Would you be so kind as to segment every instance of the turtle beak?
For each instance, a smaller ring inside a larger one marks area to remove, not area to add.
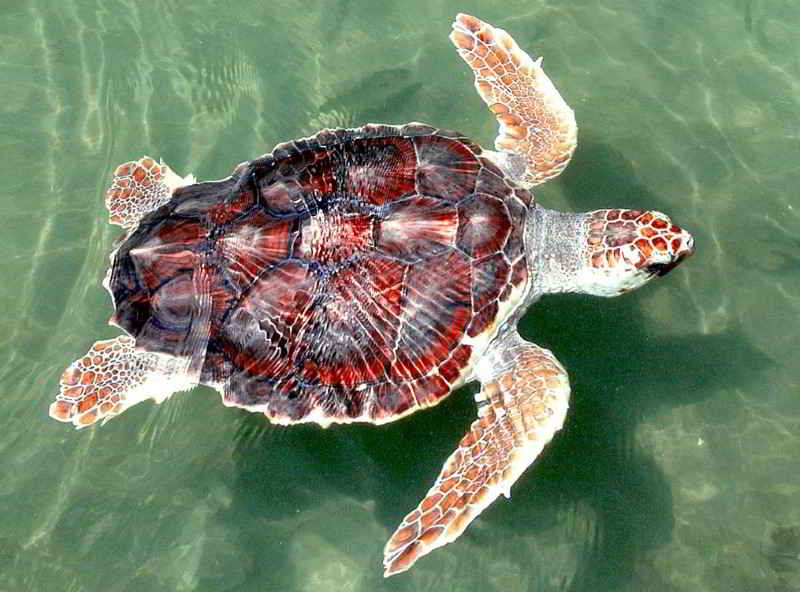
[[[694,240],[693,236],[684,230],[681,231],[682,244],[681,248],[676,252],[672,261],[665,263],[655,263],[646,267],[649,273],[658,275],[660,277],[664,276],[677,266],[684,260],[694,254]]]
[[[648,272],[652,274],[658,275],[659,277],[663,277],[673,269],[687,257],[692,253],[688,253],[690,254],[681,255],[675,258],[672,262],[668,263],[662,263],[652,264],[647,267]]]

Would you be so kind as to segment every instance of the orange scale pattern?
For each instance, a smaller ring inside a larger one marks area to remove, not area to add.
[[[672,224],[662,213],[651,211],[611,209],[592,212],[588,240],[588,257],[591,265],[596,268],[612,268],[625,262],[638,268],[646,265],[655,252],[665,255],[673,255],[685,247],[682,228]],[[624,249],[631,244],[639,253],[638,257],[633,257]]]
[[[60,380],[60,391],[50,409],[50,415],[59,421],[70,422],[81,428],[102,419],[121,413],[125,407],[124,393],[142,383],[145,373],[141,371],[143,366],[152,362],[152,357],[135,355],[133,338],[125,336],[110,340],[96,342],[86,356],[76,361],[65,370]]]
[[[109,222],[128,228],[134,227],[144,213],[148,212],[166,201],[169,197],[169,189],[162,181],[169,170],[168,166],[158,164],[152,158],[144,157],[136,161],[128,162],[118,166],[114,173],[114,181],[107,191],[106,196],[106,206],[110,213]]]

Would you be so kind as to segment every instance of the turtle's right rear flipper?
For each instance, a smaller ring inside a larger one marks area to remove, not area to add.
[[[472,16],[458,14],[450,38],[461,56],[474,71],[476,88],[481,97],[495,115],[500,126],[495,144],[507,172],[527,186],[541,183],[560,174],[567,165],[574,151],[577,140],[577,127],[573,111],[565,102],[541,67],[541,58],[535,61],[519,47],[508,33]]]
[[[384,575],[389,576],[407,570],[421,557],[439,547],[455,540],[480,513],[501,495],[509,497],[511,487],[563,425],[568,405],[570,389],[566,372],[550,351],[525,341],[514,331],[492,345],[479,364],[476,374],[482,385],[481,392],[476,398],[479,404],[478,417],[447,461],[433,486],[415,509],[407,515],[387,543],[384,550]]]
[[[175,189],[196,182],[192,175],[182,178],[177,175],[164,163],[158,163],[152,158],[145,156],[136,161],[124,163],[115,170],[113,180],[106,194],[106,206],[109,211],[109,222],[130,229],[135,227],[144,215],[168,202]]]

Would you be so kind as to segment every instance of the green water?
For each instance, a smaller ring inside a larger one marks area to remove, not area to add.
[[[386,3],[369,0],[216,2],[212,1],[5,0],[0,7],[0,242],[0,360],[0,591],[372,590],[789,592],[800,590],[800,199],[800,3],[783,0],[670,1],[654,0],[456,2],[449,0]],[[227,176],[236,164],[268,151],[276,143],[326,127],[418,120],[460,130],[488,146],[496,129],[446,36],[457,11],[471,12],[512,32],[521,45],[545,56],[545,67],[579,117],[579,148],[567,172],[535,193],[549,207],[579,210],[605,206],[648,207],[664,211],[695,234],[698,254],[661,281],[613,301],[574,296],[545,299],[524,317],[522,333],[554,351],[570,371],[574,396],[565,429],[513,489],[512,501],[498,500],[458,540],[423,559],[409,572],[383,581],[380,550],[393,529],[426,490],[476,413],[467,388],[437,407],[383,427],[279,428],[248,412],[223,408],[216,393],[204,387],[157,405],[147,402],[104,426],[77,432],[46,417],[62,369],[99,338],[111,337],[109,298],[100,285],[118,230],[107,224],[102,195],[115,165],[144,154],[162,158],[178,172],[208,179]]]

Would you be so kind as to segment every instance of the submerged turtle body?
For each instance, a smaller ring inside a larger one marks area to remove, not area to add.
[[[418,124],[402,126],[368,126],[354,130],[326,130],[313,137],[280,145],[268,156],[240,165],[230,179],[178,188],[168,203],[145,216],[115,255],[109,284],[116,310],[112,321],[136,338],[136,347],[173,356],[191,356],[199,345],[189,338],[201,320],[194,302],[200,283],[207,282],[211,305],[200,383],[222,385],[226,403],[261,411],[277,422],[386,421],[437,402],[463,381],[504,318],[515,309],[526,289],[528,270],[522,233],[532,195],[508,178],[468,139]]]
[[[312,137],[278,145],[271,154],[239,165],[228,179],[198,184],[147,157],[117,167],[106,201],[111,222],[127,229],[105,281],[116,308],[111,321],[127,334],[97,343],[65,370],[50,416],[81,428],[105,420],[146,399],[161,401],[173,393],[206,383],[219,391],[225,404],[263,413],[276,423],[387,422],[436,403],[466,381],[478,380],[477,417],[418,506],[405,516],[384,549],[385,576],[404,571],[432,550],[456,539],[480,512],[511,487],[565,422],[570,390],[566,371],[551,352],[521,338],[515,324],[527,307],[546,294],[572,292],[615,297],[663,275],[693,252],[693,238],[659,212],[615,209],[576,213],[551,212],[533,200],[529,187],[561,174],[576,147],[577,129],[573,113],[542,69],[506,32],[467,15],[458,15],[450,39],[475,76],[475,88],[500,123],[494,151],[484,150],[461,135],[414,123],[402,126],[369,125],[356,129],[325,130]]]

